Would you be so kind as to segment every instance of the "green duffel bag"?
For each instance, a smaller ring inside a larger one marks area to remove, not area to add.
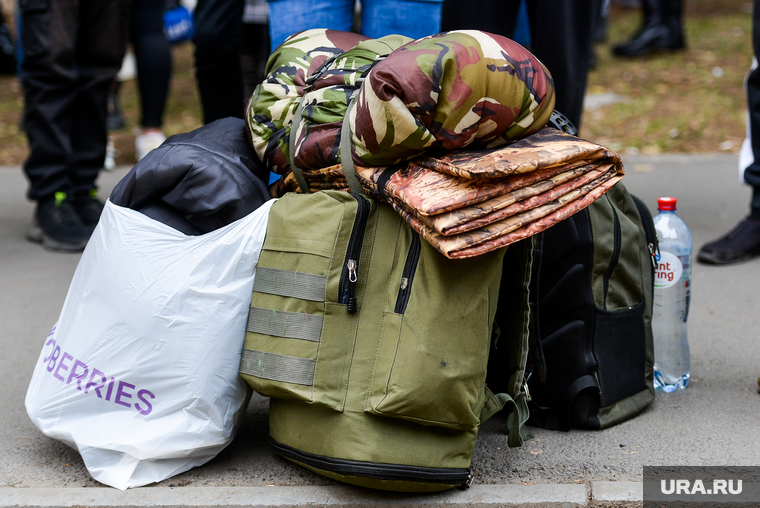
[[[512,294],[525,295],[530,272],[530,248],[510,252],[510,264],[504,263],[506,248],[465,260],[449,260],[421,239],[391,207],[362,195],[338,191],[323,191],[312,194],[287,194],[272,205],[265,243],[258,263],[240,373],[253,390],[269,398],[270,443],[279,454],[322,475],[356,485],[396,491],[438,491],[470,483],[469,468],[480,423],[506,406],[511,412],[507,419],[510,446],[522,444],[519,430],[528,415],[522,380],[527,353],[528,297],[514,306],[514,319],[500,331],[499,344],[506,344],[518,360],[512,365],[514,382],[509,392],[495,395],[485,387],[486,370],[494,333],[493,323],[504,265],[514,275],[503,280],[522,287]]]

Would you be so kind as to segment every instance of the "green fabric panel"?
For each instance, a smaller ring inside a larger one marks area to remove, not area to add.
[[[321,336],[323,316],[310,314],[277,311],[263,308],[253,307],[249,311],[248,323],[246,331],[279,337],[299,339],[318,342]]]
[[[594,265],[592,281],[592,289],[596,306],[610,311],[634,307],[644,299],[644,272],[648,273],[648,264],[642,264],[642,252],[647,252],[645,232],[641,229],[639,215],[634,202],[622,185],[613,186],[597,203],[601,206],[590,206],[588,210],[594,239]],[[615,215],[619,223],[623,242],[618,260],[609,282],[606,302],[604,302],[603,279],[613,255]]]
[[[341,413],[315,406],[278,398],[270,400],[269,419],[270,436],[278,442],[308,453],[349,460],[426,467],[469,468],[477,436],[477,428],[463,431],[432,426],[423,426],[403,419],[379,417],[348,407]]]
[[[506,401],[502,394],[501,398],[494,394],[486,385],[485,392],[486,397],[484,405],[480,415],[480,419],[481,423],[486,421],[504,408]]]
[[[654,390],[647,389],[638,393],[606,408],[601,408],[598,413],[598,417],[600,425],[599,429],[604,429],[625,421],[641,413],[655,398]]]
[[[446,258],[422,240],[420,257],[412,284],[412,295],[404,315],[392,312],[399,286],[389,289],[390,300],[378,328],[370,328],[381,331],[366,410],[374,414],[403,418],[427,425],[439,425],[457,429],[472,428],[480,424],[479,416],[485,401],[483,393],[495,303],[491,306],[489,288],[498,287],[504,251],[496,251],[475,258],[452,260]],[[397,244],[398,256],[403,266],[411,240],[410,228],[402,228]],[[390,223],[401,220],[389,206],[380,208],[381,220]],[[429,388],[434,381],[436,390]],[[400,281],[400,275],[393,280]]]
[[[322,316],[322,336],[330,336],[332,340],[320,343],[272,336],[267,334],[247,332],[244,348],[268,353],[309,359],[316,362],[313,384],[307,387],[291,383],[284,383],[243,375],[243,379],[255,390],[265,396],[286,398],[323,406],[335,411],[343,411],[347,390],[347,383],[357,319],[356,315],[347,315],[344,305],[338,304],[338,284],[357,206],[357,200],[346,192],[321,192],[309,196],[309,207],[304,209],[302,196],[286,195],[273,205],[268,222],[268,232],[257,267],[257,279],[260,268],[270,272],[277,269],[278,279],[284,271],[321,279],[322,288],[322,301],[312,301],[280,295],[254,292],[251,306],[277,310],[281,312]],[[362,288],[361,283],[356,290],[360,296]],[[342,325],[336,332],[335,321]],[[325,235],[324,230],[333,231],[331,235]]]
[[[264,267],[259,267],[256,272],[254,282],[253,291],[258,292],[314,301],[325,301],[326,276]]]
[[[315,360],[300,358],[244,349],[242,355],[240,373],[264,379],[302,385],[313,385],[314,376]]]

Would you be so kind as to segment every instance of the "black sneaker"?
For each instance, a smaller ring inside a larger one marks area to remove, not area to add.
[[[48,250],[59,252],[79,252],[83,250],[90,236],[90,232],[79,217],[68,199],[66,194],[58,191],[53,197],[47,198],[38,202],[34,217],[34,224],[28,231],[26,236],[28,240],[41,244]]]
[[[746,218],[727,234],[721,238],[703,246],[698,253],[697,260],[702,263],[724,265],[747,261],[760,255],[760,220]]]
[[[88,194],[80,195],[76,195],[71,198],[70,202],[79,217],[91,234],[95,228],[99,220],[105,204],[97,198],[97,189],[92,189]]]

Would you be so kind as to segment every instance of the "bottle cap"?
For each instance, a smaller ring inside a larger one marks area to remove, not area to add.
[[[677,199],[673,197],[661,197],[657,199],[658,205],[658,210],[665,211],[672,211],[676,210]]]

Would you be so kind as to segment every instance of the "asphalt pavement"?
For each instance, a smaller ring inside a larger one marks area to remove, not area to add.
[[[534,437],[518,449],[508,449],[503,418],[495,417],[482,425],[471,467],[476,480],[470,489],[423,495],[387,493],[343,485],[300,468],[275,455],[265,442],[267,431],[267,399],[253,398],[235,441],[208,463],[155,485],[120,491],[93,481],[77,452],[39,432],[28,417],[23,403],[34,366],[50,328],[57,319],[80,255],[49,252],[23,238],[34,208],[25,198],[26,182],[19,167],[0,167],[0,436],[0,507],[23,506],[444,506],[582,506],[641,504],[643,465],[760,466],[760,395],[756,387],[760,370],[760,259],[728,267],[694,265],[691,309],[688,326],[692,358],[692,381],[686,390],[670,394],[658,393],[654,402],[642,415],[607,430],[562,432],[531,428]],[[678,212],[692,231],[695,248],[725,233],[748,213],[750,188],[739,184],[736,155],[709,154],[623,157],[626,173],[623,183],[656,213],[656,198],[667,195],[678,197]],[[102,173],[99,182],[102,195],[107,195],[129,168]]]

